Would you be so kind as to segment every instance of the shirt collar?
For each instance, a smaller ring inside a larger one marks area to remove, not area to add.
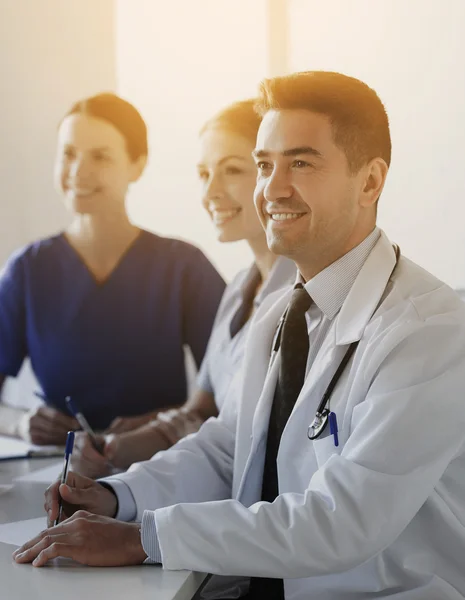
[[[305,283],[298,272],[297,282],[302,283],[313,301],[326,317],[332,320],[341,308],[362,267],[376,244],[381,234],[380,229],[376,227],[360,244]]]
[[[293,261],[280,255],[275,261],[271,269],[268,277],[262,286],[254,301],[255,307],[258,307],[269,294],[286,286],[291,286],[295,277],[297,267]],[[256,268],[258,270],[255,264],[252,266]]]

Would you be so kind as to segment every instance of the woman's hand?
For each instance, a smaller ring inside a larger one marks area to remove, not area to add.
[[[181,408],[158,413],[157,420],[157,428],[161,433],[167,437],[171,444],[174,444],[188,434],[197,432],[200,428],[204,421],[197,413]]]
[[[74,448],[71,457],[71,469],[75,472],[87,477],[94,479],[111,474],[112,470],[112,466],[105,454],[105,449],[103,454],[99,453],[94,447],[88,435],[84,432],[76,432],[75,437]],[[104,436],[96,436],[103,449],[105,447],[105,440]]]
[[[132,463],[148,460],[159,451],[165,450],[190,433],[197,432],[205,419],[198,415],[195,411],[177,408],[164,412],[159,412],[156,419],[137,429],[126,432],[105,434],[105,445],[103,453],[107,461],[117,468],[126,470]],[[103,468],[103,460],[96,458],[95,468]],[[89,449],[88,457],[92,462],[93,456]]]
[[[122,433],[134,430],[148,423],[152,419],[153,419],[156,413],[147,413],[142,415],[126,417],[118,417],[113,420],[108,428],[105,432],[107,434],[113,434]]]
[[[148,460],[159,451],[168,449],[171,444],[164,435],[163,435],[150,423],[136,430],[120,434],[111,434],[105,436],[105,442],[104,454],[114,467],[121,469],[127,469],[132,463]]]
[[[63,413],[50,406],[42,405],[24,414],[18,428],[19,435],[27,441],[37,445],[64,445],[66,442],[67,431],[79,429],[79,424],[74,418]]]

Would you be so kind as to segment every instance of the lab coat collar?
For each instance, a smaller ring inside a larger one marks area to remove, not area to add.
[[[336,345],[346,345],[360,340],[364,331],[382,299],[391,275],[396,264],[396,254],[392,244],[382,229],[381,234],[376,244],[363,265],[339,312],[336,324]]]

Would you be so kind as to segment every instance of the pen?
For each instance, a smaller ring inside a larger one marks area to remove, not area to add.
[[[334,444],[337,448],[339,444],[338,435],[338,429],[336,413],[332,412],[330,412],[329,417],[330,431],[330,435],[334,435]]]
[[[63,470],[61,478],[61,484],[66,484],[69,466],[70,458],[72,453],[74,442],[74,431],[68,431],[65,449],[64,464]],[[54,524],[55,526],[59,524],[62,514],[62,499],[60,495],[59,504],[58,515],[56,519]]]
[[[93,446],[98,453],[102,454],[103,447],[82,412],[78,411],[76,407],[73,403],[71,397],[67,396],[65,400],[67,405],[70,412],[76,419],[81,427],[89,437]]]

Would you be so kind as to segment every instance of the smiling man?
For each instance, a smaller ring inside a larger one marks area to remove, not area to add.
[[[465,596],[462,560],[465,550],[465,404],[462,397],[465,380],[465,308],[455,292],[403,256],[376,225],[376,208],[389,168],[391,147],[387,115],[376,93],[361,81],[336,73],[310,72],[263,81],[258,107],[263,117],[254,154],[258,169],[255,203],[271,249],[294,260],[300,272],[295,287],[264,302],[252,322],[241,377],[237,377],[218,419],[208,420],[198,433],[124,474],[99,483],[71,474],[70,487],[54,484],[45,494],[50,521],[56,517],[59,493],[69,504],[86,508],[28,543],[15,554],[16,561],[42,565],[55,556],[67,556],[88,564],[133,564],[148,559],[168,569],[188,569],[213,573],[222,598],[237,597],[298,600],[374,598],[408,600],[456,600]],[[244,576],[246,588],[225,576]]]
[[[304,278],[309,280],[360,243],[375,227],[377,201],[383,187],[391,157],[391,145],[387,115],[381,103],[373,91],[356,80],[339,77],[331,72],[269,81],[266,93],[269,95],[261,109],[265,112],[254,153],[259,172],[256,190],[256,208],[267,233],[268,245],[273,251],[290,257],[297,263]]]

